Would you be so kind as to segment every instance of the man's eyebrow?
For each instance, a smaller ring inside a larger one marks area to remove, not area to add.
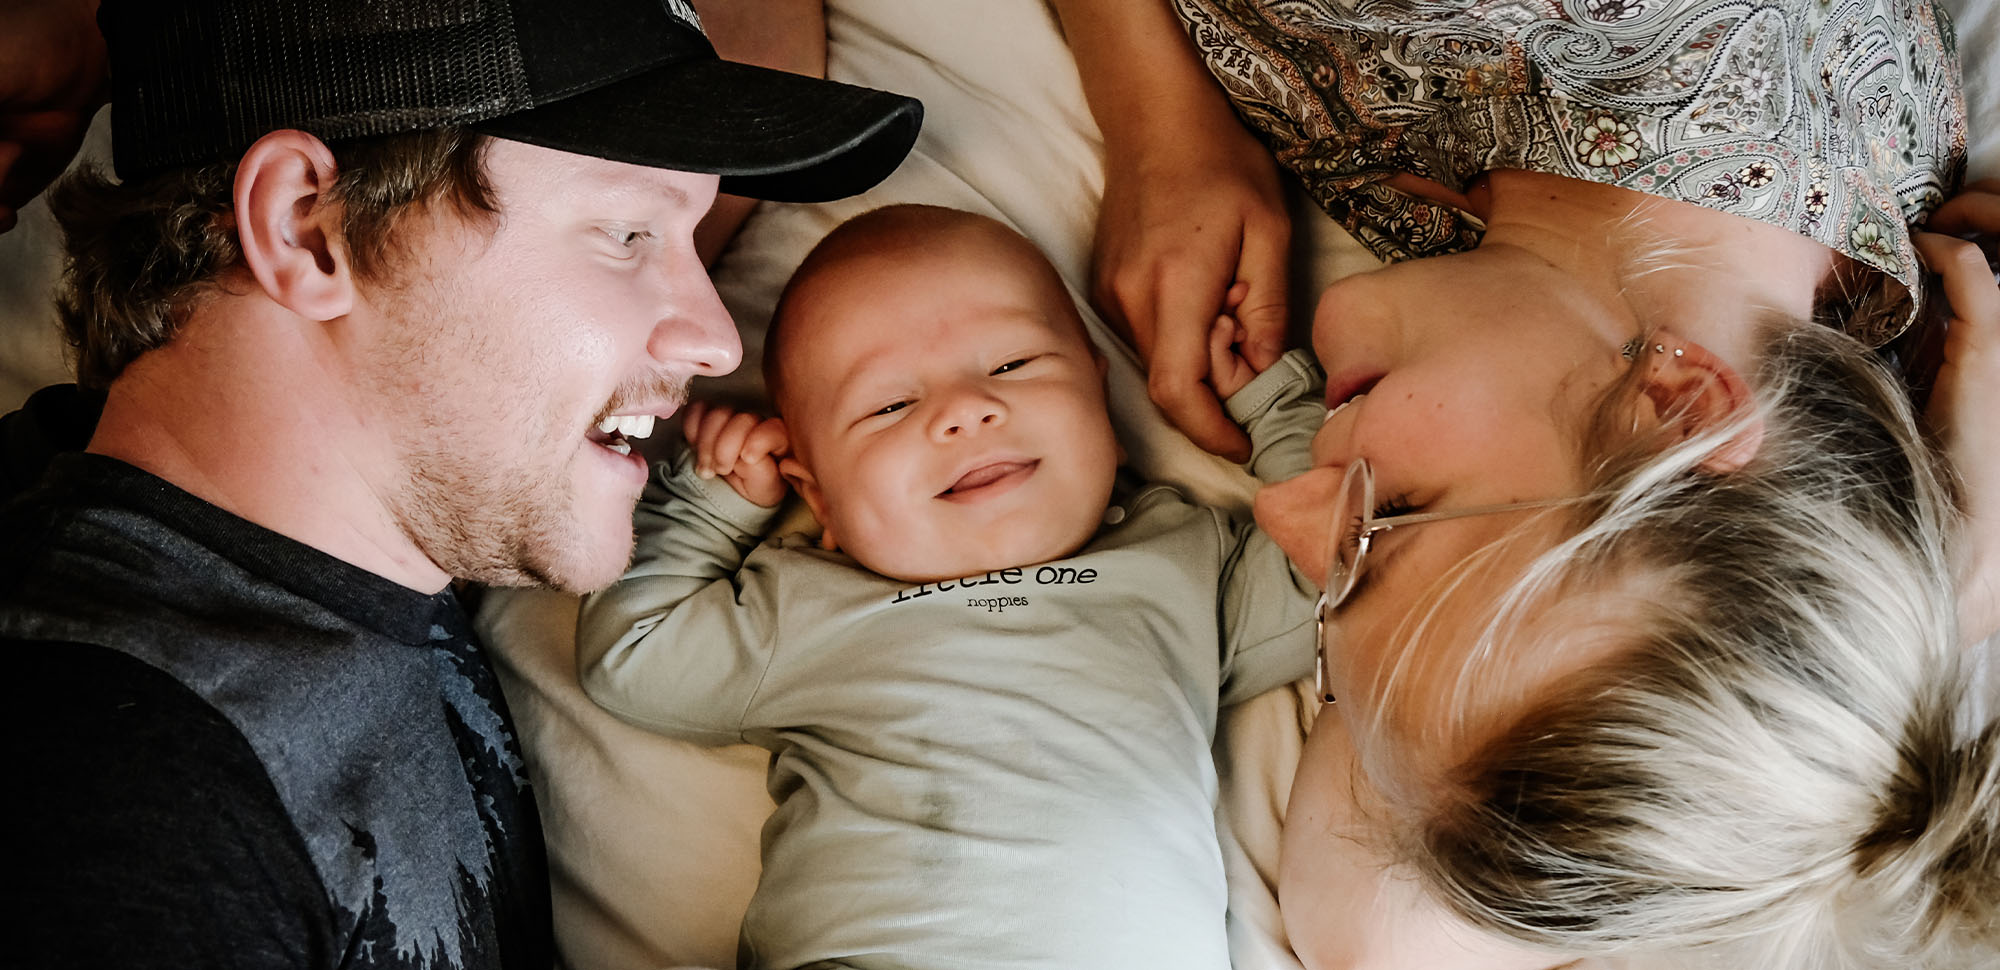
[[[624,203],[655,203],[662,194],[677,206],[686,206],[690,200],[685,191],[663,177],[644,180],[627,175],[616,176],[594,170],[585,172],[578,181],[579,187],[585,192],[599,195],[615,202]]]

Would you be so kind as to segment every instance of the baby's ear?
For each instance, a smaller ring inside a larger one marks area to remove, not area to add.
[[[794,455],[789,455],[779,460],[778,472],[806,502],[815,519],[822,526],[821,547],[829,551],[837,550],[837,544],[826,508],[823,492],[807,466]]]
[[[1715,447],[1701,462],[1702,469],[1715,474],[1729,474],[1751,461],[1760,452],[1764,430],[1763,418],[1749,416],[1754,404],[1752,391],[1739,372],[1699,343],[1662,331],[1638,350],[1635,365],[1647,369],[1634,402],[1634,428],[1661,427],[1671,440],[1682,440],[1737,422],[1744,422],[1736,434]]]

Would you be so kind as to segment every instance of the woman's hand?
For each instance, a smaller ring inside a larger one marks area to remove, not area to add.
[[[1094,249],[1094,299],[1107,320],[1127,333],[1148,365],[1150,397],[1189,438],[1207,450],[1240,461],[1248,459],[1249,440],[1223,410],[1208,351],[1208,337],[1219,313],[1228,312],[1242,329],[1242,357],[1260,373],[1284,352],[1290,231],[1274,163],[1267,152],[1231,115],[1205,127],[1176,133],[1175,144],[1157,146],[1142,158],[1107,159],[1106,187]],[[1240,286],[1244,297],[1234,310],[1225,306],[1225,294]]]
[[[1243,326],[1242,356],[1259,371],[1282,355],[1286,322],[1290,228],[1274,159],[1242,126],[1165,0],[1055,0],[1105,145],[1105,190],[1095,242],[1093,299],[1108,321],[1125,332],[1148,363],[1150,397],[1188,437],[1209,451],[1242,461],[1250,452],[1247,435],[1226,416],[1212,382],[1209,337],[1217,316],[1227,312]],[[1225,295],[1240,284],[1245,295],[1233,311],[1225,307]]]
[[[739,411],[724,405],[694,402],[686,410],[682,434],[694,450],[696,474],[703,478],[721,477],[744,499],[765,508],[775,507],[784,497],[789,487],[778,471],[779,460],[790,454],[788,434],[782,420]]]
[[[2000,289],[1993,263],[1996,244],[2000,244],[2000,179],[1974,183],[1934,212],[1926,231],[1915,234],[1914,242],[1927,267],[1939,276],[1950,312],[1941,365],[1925,416],[1958,474],[1967,521],[1967,538],[1959,567],[1959,612],[1962,635],[1967,643],[1982,641],[2000,630]]]

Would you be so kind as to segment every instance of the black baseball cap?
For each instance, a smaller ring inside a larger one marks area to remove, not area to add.
[[[722,176],[722,192],[783,201],[819,201],[857,194],[885,178],[910,150],[921,123],[922,103],[902,95],[719,60],[688,0],[104,0],[98,14],[110,61],[114,167],[127,182],[173,168],[232,160],[269,131],[296,127],[327,141],[463,125],[493,136],[618,161]]]

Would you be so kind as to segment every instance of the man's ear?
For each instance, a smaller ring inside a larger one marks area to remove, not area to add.
[[[1752,390],[1736,369],[1701,345],[1662,330],[1640,347],[1635,365],[1646,370],[1634,403],[1634,428],[1660,428],[1670,440],[1683,440],[1746,418],[1754,407]],[[1700,468],[1717,475],[1736,471],[1753,459],[1761,448],[1765,425],[1762,416],[1755,416],[1736,434],[1713,449],[1700,463]]]
[[[355,300],[351,266],[341,233],[339,208],[329,202],[328,193],[337,174],[334,158],[325,143],[303,131],[288,129],[267,133],[246,151],[239,163],[233,187],[235,227],[247,267],[260,287],[273,301],[310,320],[329,320],[348,314]]]
[[[822,490],[806,465],[795,456],[786,456],[779,461],[778,468],[780,474],[805,501],[822,530],[820,545],[828,551],[838,550],[837,539],[830,523]]]

